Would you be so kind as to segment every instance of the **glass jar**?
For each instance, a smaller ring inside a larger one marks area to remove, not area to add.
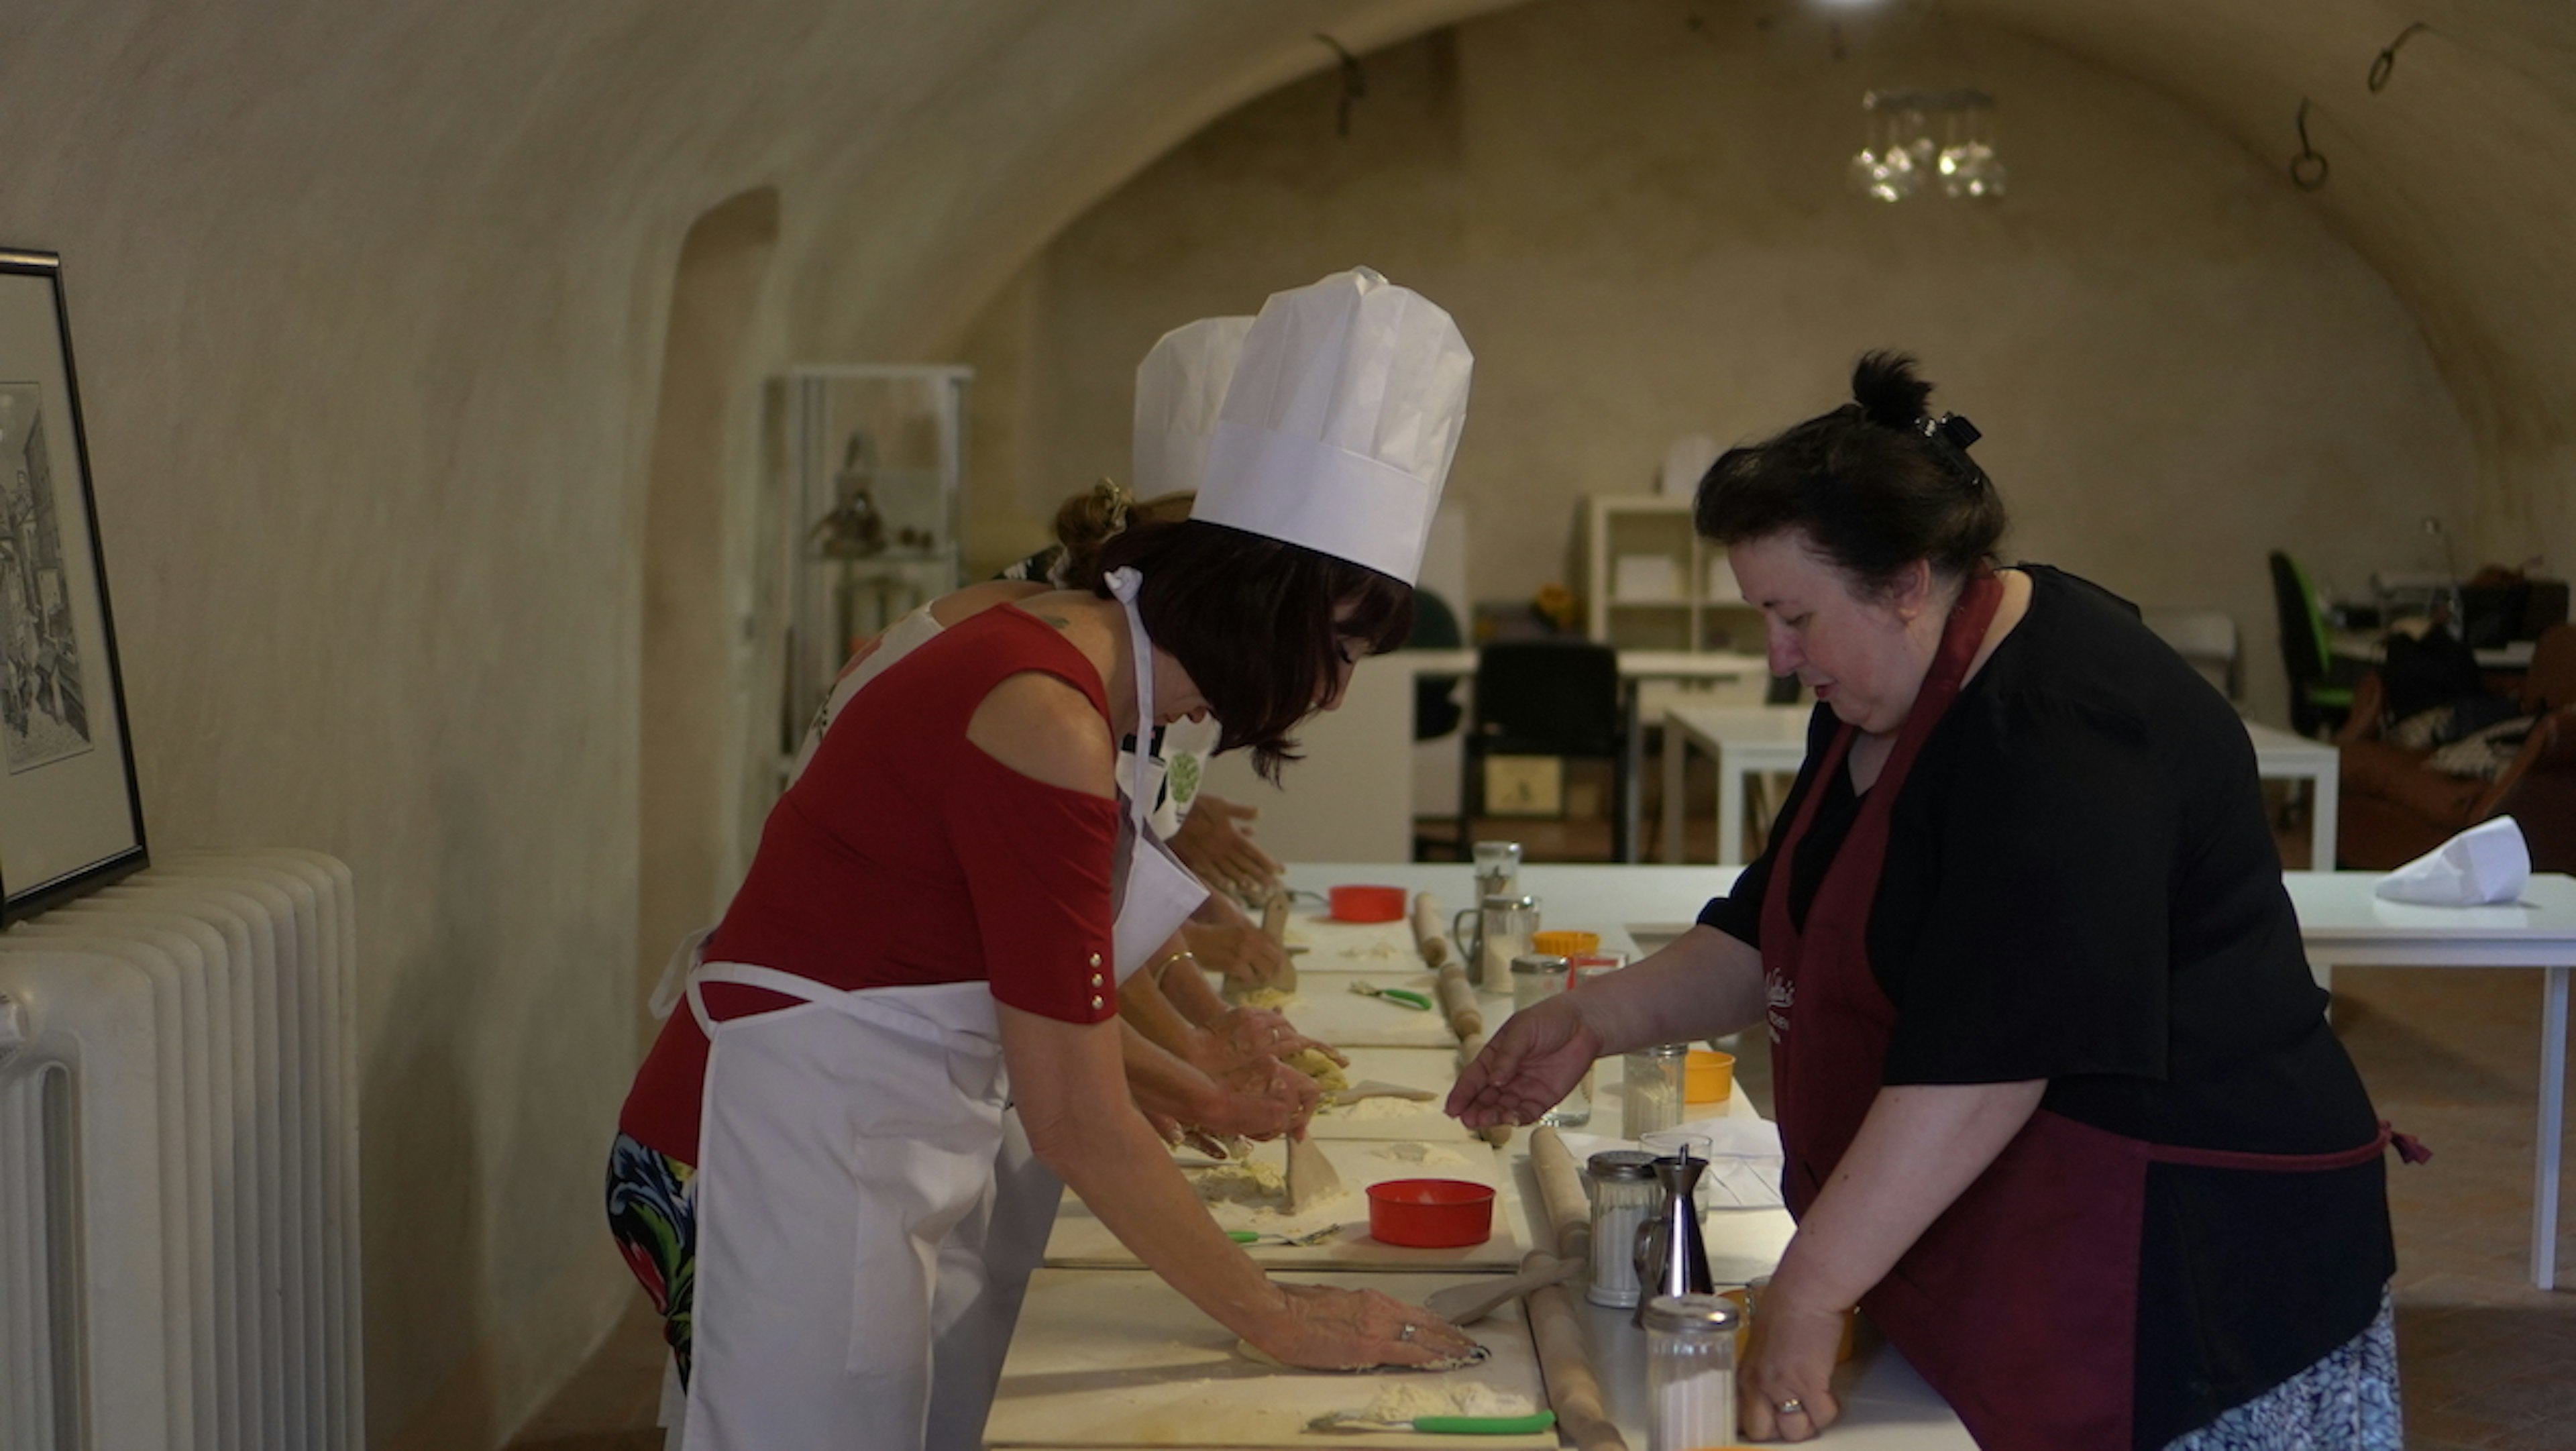
[[[1507,841],[1477,841],[1471,847],[1477,898],[1518,895],[1517,880],[1522,858],[1522,848],[1519,843]]]
[[[1647,1132],[1674,1127],[1682,1121],[1683,1113],[1687,1044],[1667,1044],[1642,1048],[1623,1056],[1623,1138],[1638,1139]]]
[[[1568,970],[1565,958],[1545,953],[1527,953],[1513,959],[1510,968],[1515,1013],[1525,1011],[1568,987]],[[1591,1118],[1591,1070],[1588,1063],[1582,1076],[1563,1098],[1540,1116],[1539,1124],[1556,1127],[1584,1127]]]
[[[1538,932],[1540,920],[1539,899],[1530,895],[1485,897],[1479,910],[1478,954],[1469,967],[1470,980],[1485,991],[1500,992],[1509,986],[1511,961],[1532,951],[1531,938]]]
[[[1541,952],[1530,952],[1514,957],[1510,964],[1510,978],[1513,995],[1513,1012],[1528,1011],[1546,998],[1563,991],[1567,985],[1568,963],[1564,957]]]
[[[1591,1197],[1591,1282],[1585,1294],[1593,1304],[1629,1309],[1637,1305],[1642,1290],[1636,1272],[1634,1246],[1639,1226],[1656,1212],[1660,1192],[1652,1171],[1652,1155],[1636,1150],[1610,1150],[1591,1155],[1586,1166],[1586,1184]]]
[[[1732,1303],[1716,1295],[1659,1296],[1649,1301],[1643,1314],[1647,1333],[1648,1451],[1697,1451],[1736,1444],[1738,1437],[1735,1400],[1736,1331],[1740,1315]]]

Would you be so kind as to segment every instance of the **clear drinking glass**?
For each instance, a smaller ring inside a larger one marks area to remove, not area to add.
[[[1687,1044],[1669,1044],[1648,1047],[1627,1053],[1623,1061],[1623,1138],[1640,1139],[1645,1133],[1675,1127],[1682,1119]]]

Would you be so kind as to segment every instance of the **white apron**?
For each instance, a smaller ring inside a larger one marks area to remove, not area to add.
[[[1006,1089],[994,1002],[985,981],[842,992],[774,969],[710,962],[692,972],[688,997],[710,1039],[694,1191],[697,1223],[692,1378],[673,1442],[689,1451],[906,1451],[977,1446],[1011,1323],[1054,1216],[1053,1181],[1005,1128]],[[1129,787],[1111,969],[1122,982],[1196,909],[1205,891],[1144,824],[1153,797],[1140,762]],[[797,998],[796,1005],[716,1023],[703,1010],[704,982],[741,982]],[[1152,650],[1134,605],[1136,574],[1112,576],[1135,646],[1139,720],[1150,730]]]

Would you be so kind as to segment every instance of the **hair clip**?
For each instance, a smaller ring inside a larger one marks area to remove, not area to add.
[[[1981,432],[1965,416],[1946,412],[1937,419],[1927,417],[1918,421],[1917,429],[1935,447],[1935,451],[1957,476],[1973,489],[1991,487],[1981,468],[1967,454],[1968,448],[1982,437]]]
[[[1937,438],[1964,452],[1982,437],[1982,433],[1965,416],[1946,412],[1937,419],[1927,417],[1918,422],[1917,428],[1926,438]]]

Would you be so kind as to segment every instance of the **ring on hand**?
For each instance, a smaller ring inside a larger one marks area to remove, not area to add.
[[[1780,1416],[1803,1414],[1805,1409],[1800,1399],[1793,1397],[1778,1403],[1775,1408],[1776,1414]]]
[[[1402,1325],[1397,1338],[1401,1341],[1409,1342],[1413,1340],[1417,1332],[1417,1327],[1413,1324],[1407,1323]]]

